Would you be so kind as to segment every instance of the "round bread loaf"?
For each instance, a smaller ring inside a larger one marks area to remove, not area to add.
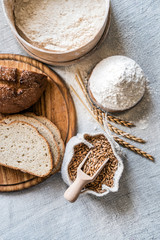
[[[38,100],[42,94],[46,87],[47,83],[47,76],[43,74],[38,73],[25,70],[20,70],[16,68],[10,68],[1,66],[0,69],[0,113],[16,113],[28,108],[38,101]]]

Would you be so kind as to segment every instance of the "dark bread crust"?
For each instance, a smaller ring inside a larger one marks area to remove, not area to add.
[[[35,72],[24,70],[20,70],[16,68],[10,68],[1,66],[0,69],[0,113],[16,113],[28,108],[38,101],[38,100],[41,96],[47,85],[47,76],[43,74],[40,74]]]

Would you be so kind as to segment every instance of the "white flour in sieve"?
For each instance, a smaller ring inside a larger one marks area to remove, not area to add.
[[[96,66],[93,71],[89,80],[89,87],[92,94],[98,105],[105,109],[108,109],[116,111],[120,111],[128,109],[132,107],[141,100],[144,94],[145,90],[146,83],[146,79],[142,70],[138,64],[133,60],[127,57],[123,56],[113,56],[103,60],[98,64]]]
[[[63,52],[64,51],[74,50],[79,48],[85,45],[91,41],[97,34],[103,25],[104,23],[106,12],[106,0],[15,0],[14,12],[16,25],[19,29],[34,45],[50,50]]]

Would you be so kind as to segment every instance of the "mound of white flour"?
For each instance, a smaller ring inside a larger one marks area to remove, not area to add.
[[[143,96],[145,91],[146,79],[142,70],[138,64],[133,60],[127,57],[123,56],[113,56],[103,60],[98,64],[96,66],[93,71],[89,80],[89,87],[92,94],[98,104],[105,109],[108,109],[116,111],[120,111],[128,109],[132,107],[137,103],[138,103]]]
[[[77,49],[86,44],[95,37],[98,32],[102,26],[104,22],[106,11],[106,0],[15,0],[15,9],[14,7],[15,21],[16,25],[29,40],[37,46],[50,50],[61,51],[61,52],[66,51],[73,50]]]

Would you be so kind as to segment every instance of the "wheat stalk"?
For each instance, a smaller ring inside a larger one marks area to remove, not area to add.
[[[126,133],[126,132],[119,129],[115,127],[109,123],[108,122],[108,127],[110,130],[111,131],[117,134],[118,135],[120,135],[133,141],[141,143],[145,143],[146,141],[142,139],[128,133]]]
[[[135,127],[135,125],[133,123],[126,121],[120,119],[112,116],[110,115],[108,115],[108,120],[112,122],[123,126],[131,128],[129,127]]]
[[[146,158],[152,160],[150,161],[154,161],[154,157],[142,150],[132,145],[121,139],[117,137],[114,137],[114,140],[122,146],[129,149],[138,154]]]
[[[75,94],[82,104],[87,110],[90,114],[95,120],[104,131],[105,131],[105,129],[101,123],[100,123],[92,112],[86,105],[82,100],[78,94],[75,90],[71,84],[70,87],[70,88]]]

